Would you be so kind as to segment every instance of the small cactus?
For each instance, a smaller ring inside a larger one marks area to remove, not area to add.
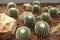
[[[34,0],[33,5],[40,5],[40,2],[39,1],[35,1]]]
[[[14,2],[10,2],[10,4],[9,2],[7,6],[8,8],[9,9],[15,7],[16,9],[16,4]]]
[[[38,36],[43,37],[47,36],[49,28],[49,27],[48,23],[43,21],[41,21],[37,22],[37,24],[35,26],[35,31]]]
[[[33,5],[32,10],[34,12],[39,12],[40,10],[40,6],[38,5]]]
[[[50,14],[48,13],[43,13],[41,16],[41,20],[48,22],[50,19]]]
[[[19,27],[16,32],[16,39],[21,40],[28,40],[31,34],[30,29],[25,26],[21,26],[23,27]]]
[[[43,10],[44,12],[48,12],[48,7],[44,7]]]
[[[17,17],[18,11],[16,8],[10,8],[8,12],[9,12],[10,16],[15,17]]]
[[[57,8],[53,7],[52,6],[49,10],[49,12],[51,16],[55,16],[57,13]]]
[[[24,19],[24,23],[28,26],[32,26],[34,24],[35,20],[35,19],[34,15],[26,15],[26,17]]]

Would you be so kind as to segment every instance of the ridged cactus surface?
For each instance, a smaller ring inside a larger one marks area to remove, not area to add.
[[[16,32],[16,38],[19,40],[28,40],[31,34],[30,29],[25,26],[22,26],[18,28]]]
[[[48,35],[49,27],[48,23],[44,21],[40,21],[36,23],[38,24],[35,25],[35,32],[38,36],[43,37],[47,36]]]
[[[24,23],[28,26],[32,26],[34,24],[35,20],[35,19],[34,15],[26,15],[26,17],[24,19]]]

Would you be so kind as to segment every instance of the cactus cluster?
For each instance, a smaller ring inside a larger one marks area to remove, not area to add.
[[[10,4],[9,2],[7,6],[8,8],[9,9],[15,7],[16,9],[16,4],[14,2],[10,2]]]
[[[49,28],[49,26],[47,22],[43,21],[40,21],[36,23],[35,28],[35,32],[38,36],[43,37],[47,36]]]
[[[57,13],[57,8],[53,7],[51,7],[48,12],[49,12],[51,16],[55,16]]]
[[[50,19],[50,14],[45,12],[42,14],[41,15],[41,20],[48,22]]]
[[[16,32],[16,38],[19,40],[28,40],[31,34],[30,29],[25,26],[22,26],[18,28]]]
[[[32,10],[34,12],[39,12],[40,10],[40,6],[38,5],[33,5]]]
[[[26,17],[24,19],[24,23],[28,26],[32,26],[34,24],[35,20],[35,19],[34,15],[26,15]]]
[[[10,8],[8,11],[10,15],[10,16],[15,17],[17,16],[18,12],[19,11],[15,8]]]
[[[39,1],[35,1],[34,0],[33,5],[40,5],[40,2]]]

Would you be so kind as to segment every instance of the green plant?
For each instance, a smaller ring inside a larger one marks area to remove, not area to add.
[[[35,32],[38,36],[43,37],[47,36],[49,28],[49,26],[47,22],[43,21],[40,21],[36,23],[35,28]]]
[[[48,22],[50,19],[50,14],[45,12],[41,15],[41,20]]]
[[[44,12],[48,12],[48,7],[44,7],[43,10]]]
[[[9,12],[10,16],[15,17],[17,16],[18,12],[19,11],[15,8],[10,8],[8,12]]]
[[[9,9],[15,7],[16,9],[16,4],[14,2],[10,2],[10,4],[9,2],[7,6],[8,8]]]
[[[26,17],[24,19],[24,23],[28,26],[32,26],[34,24],[35,20],[35,19],[34,15],[26,15]]]
[[[30,29],[25,26],[22,26],[18,28],[16,32],[16,38],[19,40],[28,40],[31,34]]]
[[[49,12],[51,16],[55,16],[57,13],[57,8],[53,7],[52,6],[49,10]]]
[[[32,10],[34,12],[39,12],[40,10],[40,6],[38,5],[33,5]]]

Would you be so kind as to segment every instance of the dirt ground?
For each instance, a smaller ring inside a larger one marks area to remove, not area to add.
[[[28,40],[60,40],[60,35],[56,36],[56,35],[53,36],[49,34],[45,37],[43,38],[37,36],[34,31],[34,26],[30,27],[29,27],[32,33],[30,39]],[[47,23],[49,23],[51,29],[53,26],[59,25],[58,24],[60,21],[60,14],[56,15],[55,17],[51,17],[51,20]],[[57,8],[59,4],[60,5],[59,3],[41,3],[41,7],[40,5],[41,9],[39,13],[32,13],[36,16],[37,16],[41,14],[42,12],[42,8],[46,6],[55,6],[53,7],[57,6]],[[8,12],[7,5],[5,3],[4,5],[0,5],[0,13],[4,13],[8,14]],[[17,8],[19,11],[18,16],[23,12],[24,12],[23,6],[22,5],[24,4],[17,4]],[[19,20],[19,18],[15,18],[17,21],[17,26],[18,24],[17,28],[20,26],[25,25],[23,22],[23,20]],[[16,38],[14,34],[13,36],[12,36],[8,39],[6,40],[16,40]],[[36,22],[40,20],[38,19],[37,19]],[[2,40],[1,38],[0,40]]]

